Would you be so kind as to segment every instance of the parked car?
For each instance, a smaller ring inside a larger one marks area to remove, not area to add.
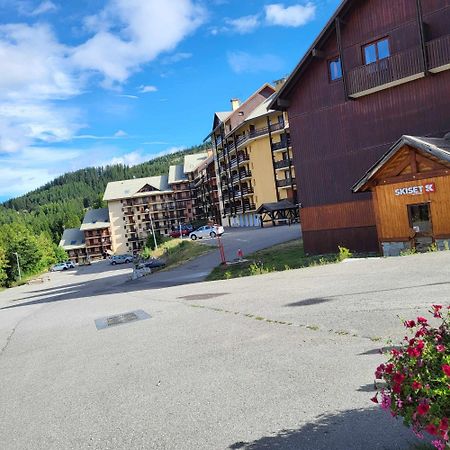
[[[52,266],[51,271],[54,272],[61,271],[65,271],[72,267],[68,266],[66,262],[60,262],[62,263],[58,263]]]
[[[181,235],[180,232],[180,227],[174,230],[169,233],[170,237],[174,238],[178,238],[181,236],[187,236],[193,231],[193,227],[190,225],[182,225],[181,228]]]
[[[133,256],[129,254],[125,254],[123,255],[115,255],[111,256],[110,261],[111,264],[113,265],[120,264],[129,263],[133,262]]]
[[[165,266],[166,265],[165,262],[161,261],[162,260],[155,259],[151,258],[153,259],[146,260],[142,262],[142,265],[149,268],[160,268]]]
[[[189,234],[189,236],[192,240],[201,239],[204,237],[209,237],[214,238],[218,236],[220,236],[224,233],[224,229],[222,226],[216,225],[207,225],[199,228]]]
[[[75,263],[72,261],[68,260],[63,262],[66,264],[69,269],[71,268],[75,268]]]

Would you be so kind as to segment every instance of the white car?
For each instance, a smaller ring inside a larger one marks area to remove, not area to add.
[[[63,271],[65,271],[72,267],[70,266],[65,262],[61,262],[63,263],[58,263],[54,265],[51,269],[52,272]]]
[[[201,239],[205,237],[216,238],[214,237],[220,236],[224,233],[224,229],[222,226],[216,225],[207,225],[199,228],[190,233],[189,236],[192,240]]]

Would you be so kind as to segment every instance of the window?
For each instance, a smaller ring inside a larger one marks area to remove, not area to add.
[[[342,78],[342,69],[340,57],[338,57],[334,59],[329,61],[329,72],[330,80],[332,81],[337,80]]]
[[[363,47],[364,55],[364,64],[370,64],[375,62],[386,58],[390,56],[389,39],[385,38],[380,40],[379,40]]]

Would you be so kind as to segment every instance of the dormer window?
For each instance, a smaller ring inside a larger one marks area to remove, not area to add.
[[[337,80],[342,78],[342,69],[340,57],[337,57],[329,61],[329,72],[330,80],[333,81]]]
[[[367,65],[386,58],[390,57],[390,53],[389,38],[384,38],[363,46],[364,63]]]

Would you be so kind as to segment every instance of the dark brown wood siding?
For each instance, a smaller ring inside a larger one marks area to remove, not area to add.
[[[336,55],[336,36],[333,31],[321,50],[326,56],[312,61],[289,94],[290,104],[288,111],[292,143],[294,148],[299,200],[305,208],[370,200],[372,194],[352,194],[351,187],[403,134],[441,136],[450,129],[450,70],[441,72],[351,100],[345,98],[342,80],[330,82],[328,74],[328,59]],[[346,72],[362,64],[362,45],[388,35],[391,41],[391,54],[421,46],[417,19],[416,2],[411,0],[362,0],[355,1],[342,26],[342,37]],[[318,216],[315,228],[306,230],[309,237],[305,238],[306,251],[334,251],[341,234],[353,250],[364,250],[376,241],[375,219],[366,230],[353,233],[347,230],[350,222],[355,228],[366,222],[359,208],[348,209],[348,215],[337,217],[332,229],[327,225],[327,216]],[[450,0],[422,0],[427,39],[433,39],[450,33]]]

